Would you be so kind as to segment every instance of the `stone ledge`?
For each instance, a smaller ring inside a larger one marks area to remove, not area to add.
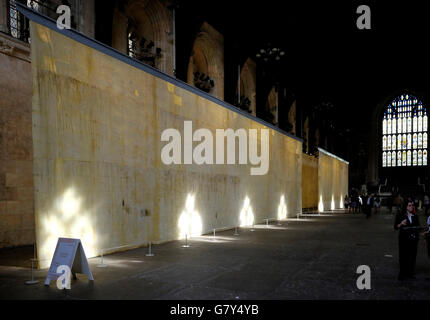
[[[23,60],[31,63],[30,52],[30,44],[28,44],[11,36],[4,33],[0,32],[0,53],[1,53]]]

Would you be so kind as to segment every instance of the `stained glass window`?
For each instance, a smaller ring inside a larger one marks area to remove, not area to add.
[[[388,167],[411,166],[427,166],[428,130],[428,122],[427,111],[422,102],[415,97],[410,95],[405,94],[396,98],[386,107],[382,121],[382,167]]]
[[[13,37],[17,38],[21,38],[21,28],[22,18],[19,13],[17,9],[15,4],[15,0],[10,0],[9,4],[10,32]]]
[[[16,5],[17,0],[8,0],[9,5],[8,9],[9,13],[8,20],[9,31],[11,36],[15,38],[19,39],[23,41],[30,42],[29,26],[29,22],[27,18],[26,18],[17,10]],[[42,1],[26,0],[27,7],[28,7],[36,11],[40,11],[40,5],[42,5]],[[25,1],[20,1],[24,4],[25,4]]]
[[[127,52],[130,57],[136,58],[137,56],[137,37],[135,32],[133,31],[129,31],[131,32],[128,32],[127,42],[128,42]]]

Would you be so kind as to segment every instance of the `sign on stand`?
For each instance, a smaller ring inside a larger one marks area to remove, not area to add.
[[[85,274],[87,275],[89,280],[93,281],[94,279],[90,270],[86,256],[80,239],[64,238],[59,238],[57,244],[51,264],[48,273],[45,283],[46,286],[49,286],[51,280],[55,280],[59,278],[63,273],[57,273],[57,269],[61,266],[68,266],[71,271],[73,275],[74,279],[76,279],[76,273]]]

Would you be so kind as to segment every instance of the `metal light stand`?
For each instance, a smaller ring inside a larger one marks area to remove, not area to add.
[[[151,250],[152,246],[152,244],[153,243],[149,242],[149,252],[145,255],[149,257],[154,256],[154,255]]]
[[[185,248],[191,247],[190,246],[187,241],[187,233],[185,236],[185,245],[181,246]]]
[[[234,236],[239,236],[238,229],[239,228],[235,227],[235,231]]]

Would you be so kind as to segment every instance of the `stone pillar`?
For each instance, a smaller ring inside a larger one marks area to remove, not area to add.
[[[78,31],[82,33],[91,38],[95,38],[95,5],[94,0],[79,0],[79,15],[77,23],[78,23]]]
[[[8,22],[8,0],[0,0],[0,32],[9,33]]]
[[[127,31],[128,19],[126,15],[118,10],[118,8],[115,8],[113,17],[112,36],[112,47],[126,54],[127,54]]]

